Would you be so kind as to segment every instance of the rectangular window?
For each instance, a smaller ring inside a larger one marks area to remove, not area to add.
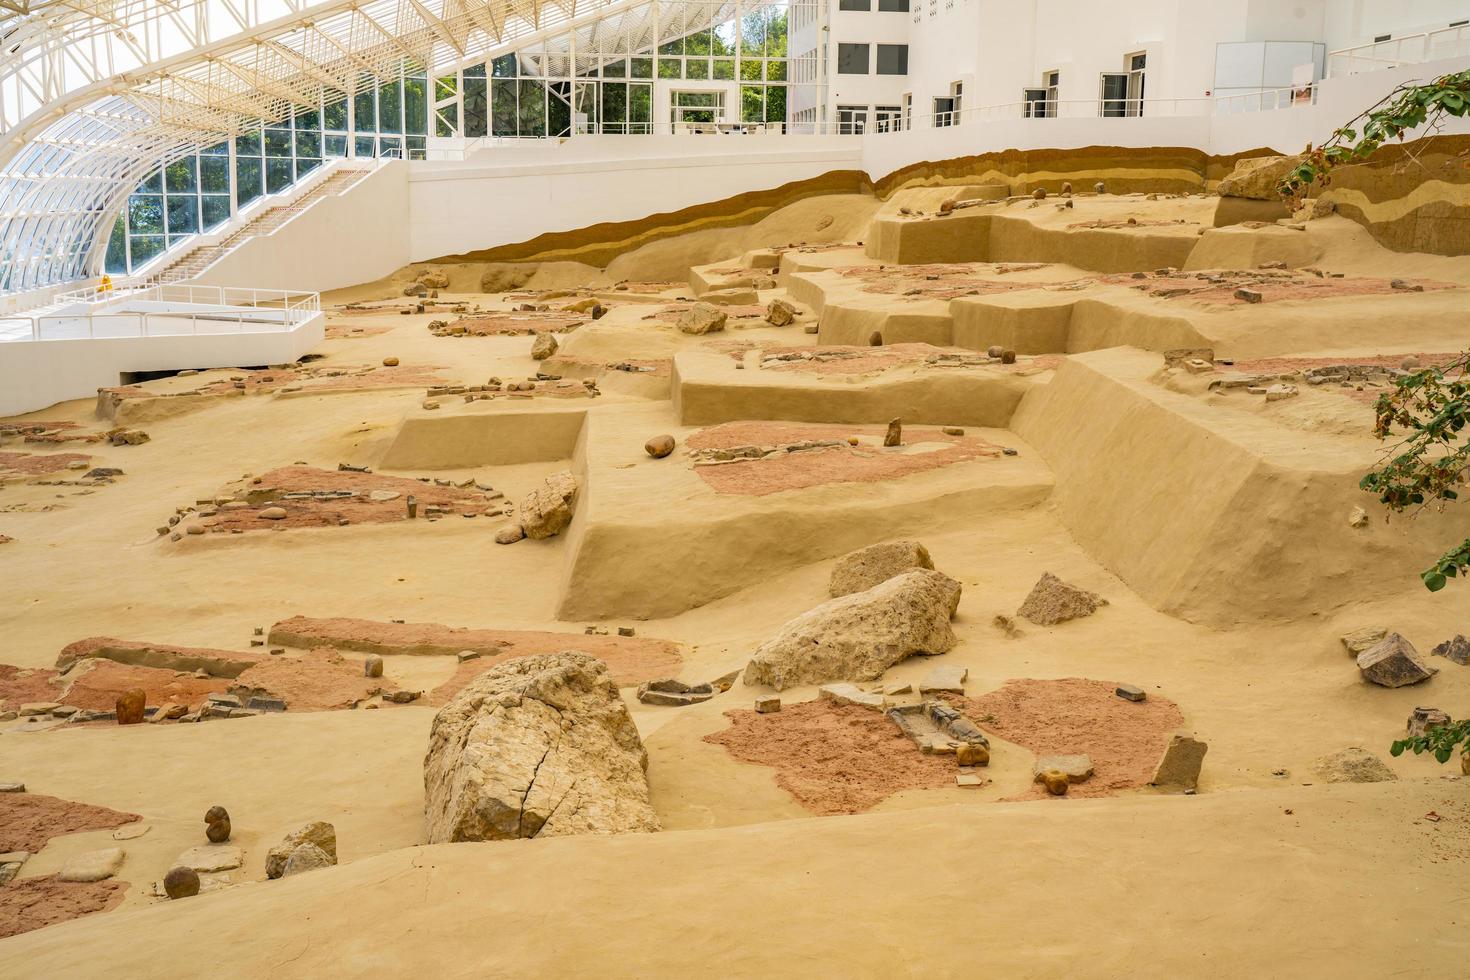
[[[871,0],[839,0],[839,9],[843,11],[869,11],[871,8]]]
[[[869,73],[869,53],[870,45],[866,44],[844,43],[838,43],[838,74],[854,74],[865,75]]]
[[[909,0],[879,0],[879,8],[880,12],[908,12],[910,8]]]
[[[906,75],[908,71],[908,45],[878,44],[876,61],[877,73],[881,75]]]
[[[868,110],[867,106],[844,106],[838,105],[837,110],[839,135],[862,135],[866,129]]]

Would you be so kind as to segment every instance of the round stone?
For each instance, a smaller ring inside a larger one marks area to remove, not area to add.
[[[653,458],[664,458],[671,454],[676,445],[674,437],[666,434],[652,438],[645,443],[645,451]]]
[[[194,869],[186,867],[175,867],[166,874],[164,880],[164,888],[167,895],[170,899],[176,899],[195,896],[200,892],[200,879],[198,874]]]
[[[268,507],[260,511],[259,515],[262,519],[271,520],[284,520],[287,516],[287,511],[282,507],[275,506]]]
[[[386,367],[393,367],[398,366],[400,362],[398,358],[389,356],[383,359],[382,364]]]
[[[1038,187],[1032,192],[1032,197],[1037,200],[1042,200],[1046,198],[1047,194],[1045,188]]]
[[[1066,795],[1070,784],[1066,773],[1056,769],[1051,769],[1042,774],[1041,780],[1050,794],[1057,796]]]
[[[380,655],[373,654],[366,657],[364,661],[364,676],[372,678],[383,677],[384,662]]]
[[[522,540],[525,536],[524,527],[519,524],[512,524],[498,530],[495,536],[496,543],[501,544],[512,544]]]
[[[214,843],[223,843],[229,840],[231,832],[231,823],[229,815],[224,807],[215,804],[206,812],[205,821],[207,825],[206,834],[208,840]]]

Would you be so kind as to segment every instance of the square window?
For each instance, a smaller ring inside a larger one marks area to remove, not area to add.
[[[865,75],[869,73],[869,53],[870,45],[853,43],[838,43],[838,74],[856,74]]]
[[[206,232],[222,224],[230,218],[230,205],[228,195],[204,195],[202,199],[202,227]]]
[[[879,0],[879,8],[880,12],[907,12],[911,9],[909,0]]]
[[[883,75],[906,75],[908,70],[908,45],[877,44],[877,73]]]
[[[263,186],[263,164],[259,158],[239,157],[236,161],[236,200],[238,206],[243,206],[261,195]]]
[[[266,180],[266,189],[268,193],[275,194],[289,187],[293,180],[292,162],[289,158],[285,159],[272,158],[267,161]]]
[[[839,0],[839,9],[843,11],[867,11],[871,10],[871,0]]]
[[[157,195],[134,194],[129,198],[128,211],[129,225],[133,235],[146,234],[160,234],[164,231],[163,198]]]
[[[190,156],[173,161],[165,169],[166,192],[170,194],[195,191],[197,186],[196,157]]]
[[[347,137],[344,135],[329,135],[325,137],[324,142],[325,152],[328,157],[345,157],[347,154]]]
[[[255,130],[236,137],[236,156],[261,156],[261,135],[259,130]]]
[[[199,229],[199,220],[198,199],[194,194],[180,196],[168,196],[167,201],[167,212],[168,232],[171,238],[178,235],[196,234]]]
[[[229,161],[227,157],[201,157],[199,162],[200,170],[200,188],[202,192],[213,194],[229,194]]]

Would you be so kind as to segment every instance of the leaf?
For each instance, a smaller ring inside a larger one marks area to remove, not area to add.
[[[1437,592],[1444,588],[1447,583],[1447,577],[1437,571],[1423,573],[1423,581],[1426,588],[1432,592]]]

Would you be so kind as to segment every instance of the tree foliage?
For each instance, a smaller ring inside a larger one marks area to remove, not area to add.
[[[1427,751],[1432,753],[1438,762],[1442,764],[1448,762],[1457,746],[1465,746],[1461,750],[1463,754],[1470,755],[1470,720],[1464,720],[1446,725],[1430,727],[1421,735],[1393,742],[1390,748],[1391,754],[1396,757],[1402,754],[1406,749],[1411,750],[1417,755]]]
[[[1292,205],[1298,205],[1313,184],[1328,185],[1334,167],[1364,160],[1389,140],[1403,140],[1408,132],[1427,125],[1432,133],[1445,116],[1463,117],[1470,112],[1470,70],[1442,76],[1427,84],[1406,83],[1397,87],[1382,100],[1337,130],[1319,147],[1308,145],[1301,161],[1278,186],[1278,192]]]

